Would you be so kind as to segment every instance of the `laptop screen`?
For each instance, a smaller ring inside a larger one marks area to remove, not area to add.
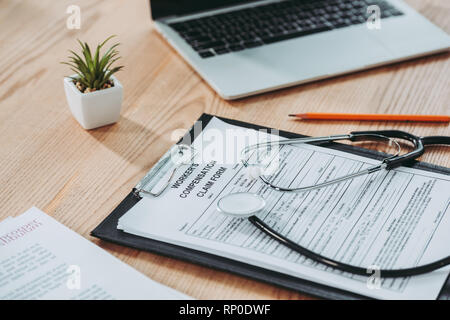
[[[259,0],[150,0],[150,4],[153,18],[154,19],[175,15],[181,15],[186,14],[223,7],[236,4],[241,4],[258,1]]]

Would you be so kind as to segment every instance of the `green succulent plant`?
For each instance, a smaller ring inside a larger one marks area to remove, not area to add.
[[[62,63],[70,66],[70,69],[76,73],[76,76],[71,77],[79,90],[83,92],[89,92],[110,87],[114,85],[110,78],[115,73],[121,70],[124,66],[112,66],[119,58],[119,53],[116,49],[119,43],[113,45],[100,57],[100,51],[107,41],[114,37],[114,35],[109,37],[97,46],[95,53],[93,56],[87,43],[79,40],[78,41],[82,49],[82,57],[72,50],[68,51],[73,54],[67,58],[70,60]]]

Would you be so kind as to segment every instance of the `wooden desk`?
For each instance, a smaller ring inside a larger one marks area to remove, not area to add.
[[[0,3],[0,218],[18,215],[32,206],[37,206],[61,222],[152,278],[197,298],[273,299],[304,299],[308,296],[230,274],[100,241],[89,236],[89,232],[104,219],[171,144],[170,135],[175,128],[187,129],[204,112],[310,135],[321,135],[371,129],[398,128],[420,135],[450,134],[448,125],[422,124],[339,122],[299,122],[288,119],[287,114],[305,111],[449,114],[450,89],[450,61],[448,53],[297,87],[228,103],[217,96],[193,70],[156,33],[150,21],[147,0],[123,1],[27,1],[5,0]],[[71,74],[66,66],[59,64],[67,55],[67,49],[78,49],[76,37],[94,45],[112,34],[117,34],[122,44],[120,48],[125,69],[117,75],[125,89],[122,117],[118,124],[89,131],[83,130],[70,114],[63,90],[63,76]],[[410,4],[432,21],[450,33],[450,3],[446,0],[407,0]],[[66,25],[66,8],[73,2],[81,6],[81,30],[67,30]],[[426,155],[423,160],[450,167],[449,152],[443,148],[434,148],[434,152]]]

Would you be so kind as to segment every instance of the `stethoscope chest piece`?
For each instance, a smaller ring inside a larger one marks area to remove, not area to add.
[[[266,203],[264,199],[260,196],[256,194],[248,192],[239,192],[235,193],[232,193],[225,196],[218,200],[217,205],[217,209],[222,213],[231,216],[235,217],[246,218],[251,216],[259,212],[264,208]]]

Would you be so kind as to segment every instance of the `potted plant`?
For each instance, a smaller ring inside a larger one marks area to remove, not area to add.
[[[117,72],[123,68],[123,66],[112,66],[120,58],[116,49],[119,43],[114,44],[101,56],[100,51],[109,39],[115,36],[111,36],[97,46],[95,53],[92,54],[87,43],[83,43],[78,39],[83,54],[79,55],[70,49],[69,51],[72,55],[68,57],[69,61],[61,63],[68,65],[75,74],[64,78],[64,85],[66,97],[71,111],[73,115],[83,128],[87,129],[91,129],[117,122],[119,120],[123,94],[123,87],[114,75]]]

